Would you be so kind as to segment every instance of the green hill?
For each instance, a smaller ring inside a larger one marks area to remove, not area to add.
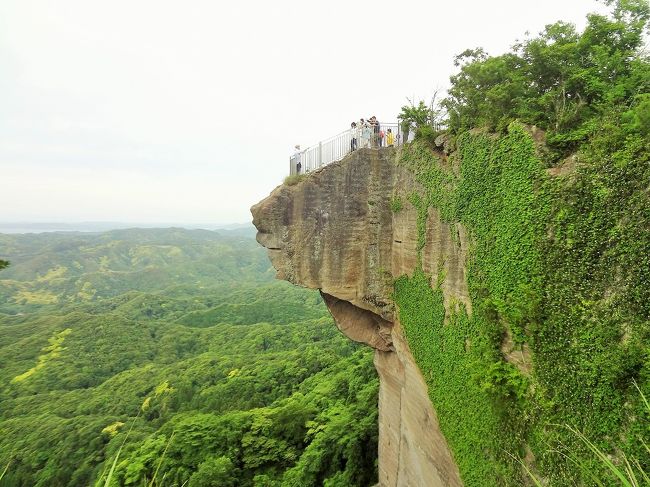
[[[275,281],[265,253],[250,236],[179,229],[135,229],[93,234],[71,233],[0,235],[1,257],[12,262],[0,278],[0,427],[0,472],[8,466],[0,486],[37,486],[104,485],[107,473],[123,444],[110,485],[203,485],[368,485],[376,480],[377,384],[370,351],[358,348],[338,332],[318,294]]]
[[[234,282],[269,282],[274,278],[265,254],[259,249],[254,239],[244,235],[231,235],[202,230],[173,229],[131,229],[92,234],[68,233],[0,235],[0,246],[3,256],[13,264],[4,271],[0,285],[0,312],[10,313],[19,312],[45,305],[74,303],[116,296],[132,290],[157,292],[181,285],[194,288],[197,293],[208,287]]]

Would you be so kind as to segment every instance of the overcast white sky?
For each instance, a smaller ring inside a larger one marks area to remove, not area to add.
[[[452,57],[467,48],[481,46],[491,54],[500,54],[528,31],[535,33],[560,18],[583,26],[585,13],[603,8],[593,0],[497,1],[474,0],[438,1],[322,1],[108,0],[0,0],[0,221],[93,221],[215,223],[245,222],[250,219],[248,208],[279,184],[288,171],[288,156],[296,142],[305,147],[346,129],[352,120],[376,115],[381,122],[394,121],[407,96],[428,99],[437,87],[446,87],[453,69]]]

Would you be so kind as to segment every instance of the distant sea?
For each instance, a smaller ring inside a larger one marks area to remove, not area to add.
[[[168,223],[139,223],[105,222],[53,223],[41,222],[0,222],[0,233],[9,234],[39,233],[48,232],[101,232],[120,229],[135,228],[166,228],[175,227],[189,229],[222,230],[235,230],[252,228],[252,223],[212,224],[190,224],[174,222]]]

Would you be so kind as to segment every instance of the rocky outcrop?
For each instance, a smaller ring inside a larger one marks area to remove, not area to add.
[[[328,165],[293,186],[282,185],[251,209],[258,232],[258,241],[267,248],[278,277],[304,287],[319,289],[340,330],[352,339],[376,348],[375,363],[380,379],[379,410],[379,478],[381,486],[461,486],[462,482],[430,401],[426,384],[412,356],[402,332],[391,296],[393,279],[403,274],[412,274],[418,263],[417,209],[406,201],[408,194],[423,191],[409,171],[395,163],[396,151],[392,149],[359,149],[342,161]],[[426,224],[426,242],[422,252],[422,268],[431,276],[446,275],[442,287],[447,308],[463,303],[471,313],[471,306],[465,273],[466,240],[463,227],[444,223],[437,212],[430,210]],[[392,211],[390,201],[398,196],[404,203],[399,211]]]
[[[269,256],[277,272],[277,277],[305,287],[316,289],[374,313],[389,321],[393,320],[394,307],[388,298],[392,292],[390,275],[392,258],[391,210],[385,199],[390,196],[397,178],[408,177],[408,172],[395,167],[391,161],[392,151],[365,150],[359,150],[341,162],[333,163],[314,173],[298,184],[292,186],[282,185],[275,189],[270,196],[251,208],[258,231],[257,240],[269,250]]]

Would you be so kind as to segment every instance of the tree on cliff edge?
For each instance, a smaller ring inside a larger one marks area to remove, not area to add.
[[[604,0],[605,4],[612,7],[609,16],[592,13],[583,32],[579,33],[573,24],[559,21],[548,26],[537,36],[515,44],[511,51],[499,56],[489,57],[482,48],[469,49],[458,55],[454,61],[461,71],[450,78],[451,88],[443,104],[449,114],[449,126],[456,132],[480,126],[499,131],[516,119],[548,131],[550,144],[561,150],[569,150],[588,138],[598,126],[597,118],[608,113],[636,107],[643,101],[643,93],[650,93],[650,65],[648,54],[643,52],[644,35],[650,28],[650,7],[647,0]]]

